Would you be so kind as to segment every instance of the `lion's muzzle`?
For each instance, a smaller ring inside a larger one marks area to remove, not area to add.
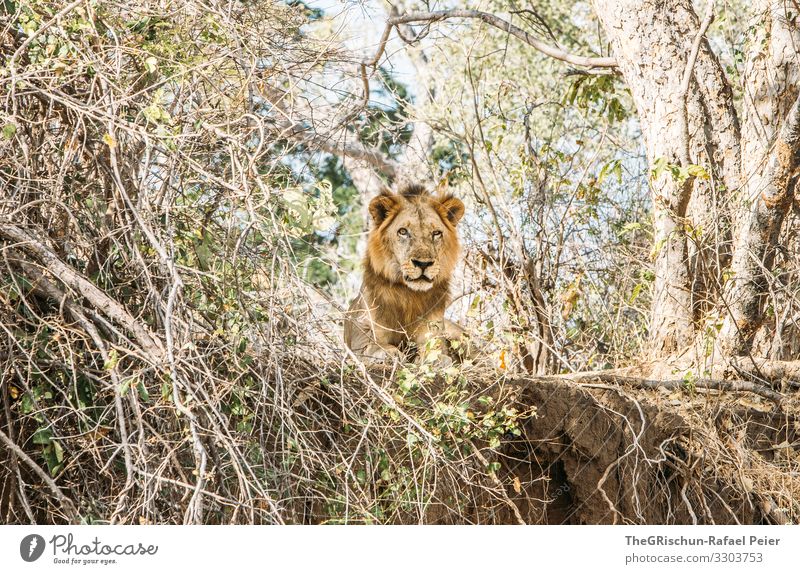
[[[417,290],[429,290],[440,271],[439,265],[436,261],[422,258],[418,259],[413,258],[403,263],[402,268],[404,282],[411,288]]]

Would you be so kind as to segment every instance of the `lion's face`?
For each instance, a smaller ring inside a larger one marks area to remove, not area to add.
[[[455,197],[449,196],[434,197],[421,188],[415,186],[400,194],[385,193],[375,198],[370,204],[370,213],[375,223],[375,228],[370,236],[368,248],[370,263],[376,271],[394,282],[401,282],[411,289],[417,291],[428,291],[438,282],[448,280],[456,264],[459,251],[459,243],[455,227],[464,213],[463,203]]]

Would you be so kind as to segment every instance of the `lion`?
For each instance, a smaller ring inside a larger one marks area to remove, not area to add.
[[[364,275],[359,294],[351,303],[344,322],[344,336],[346,344],[359,358],[368,363],[384,362],[401,359],[414,350],[425,350],[428,342],[433,338],[453,340],[460,337],[464,329],[443,317],[450,300],[451,278],[460,254],[460,244],[456,227],[465,212],[464,203],[452,195],[432,195],[423,185],[413,184],[403,188],[397,193],[386,191],[369,202],[369,212],[373,225],[368,237],[367,251],[364,260]]]

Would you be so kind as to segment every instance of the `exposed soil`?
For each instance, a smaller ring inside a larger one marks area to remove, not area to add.
[[[537,415],[526,423],[524,436],[506,447],[503,481],[511,486],[507,491],[528,524],[590,524],[631,523],[644,524],[739,523],[754,524],[796,521],[798,517],[797,498],[797,417],[747,393],[696,393],[693,397],[684,391],[642,390],[597,383],[581,385],[566,381],[536,380],[521,382],[520,403],[537,406]],[[500,521],[514,522],[511,514]]]

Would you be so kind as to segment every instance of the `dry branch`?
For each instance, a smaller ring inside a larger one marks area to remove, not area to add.
[[[615,58],[603,57],[587,57],[571,54],[559,48],[551,46],[533,36],[526,31],[492,14],[476,10],[453,9],[428,12],[413,12],[393,16],[388,19],[378,44],[378,48],[372,58],[362,61],[360,71],[363,87],[363,98],[361,104],[362,109],[369,103],[370,89],[367,68],[376,69],[384,53],[393,29],[397,29],[400,36],[407,43],[412,42],[400,33],[400,27],[406,25],[424,23],[428,25],[450,19],[476,19],[516,37],[540,52],[552,58],[577,66],[594,70],[605,70],[617,67]]]
[[[741,376],[757,381],[761,381],[776,384],[784,382],[789,385],[795,387],[800,387],[800,361],[782,361],[759,358],[748,357],[733,357],[727,360],[728,363],[733,371]]]
[[[683,379],[675,380],[658,380],[622,375],[611,372],[597,372],[581,373],[561,375],[548,378],[554,380],[567,380],[581,384],[590,384],[594,382],[599,382],[630,386],[635,388],[648,389],[690,390],[692,387],[700,389],[734,392],[749,392],[764,397],[779,406],[786,398],[783,394],[775,391],[763,385],[754,382],[741,380],[723,380],[702,378],[687,380]]]
[[[8,435],[0,428],[0,440],[6,448],[13,452],[13,454],[25,463],[43,482],[62,506],[67,514],[70,520],[74,523],[78,522],[79,514],[75,505],[71,499],[67,497],[51,477],[36,462],[8,437]]]
[[[393,17],[387,20],[387,24],[380,41],[377,53],[370,61],[365,62],[365,65],[376,65],[385,49],[385,46],[392,28],[402,24],[425,23],[433,23],[449,19],[477,19],[516,37],[540,52],[550,57],[576,66],[592,68],[611,68],[616,67],[616,59],[609,57],[592,57],[578,56],[547,44],[536,38],[524,30],[492,14],[476,10],[453,9],[428,12],[412,12]]]
[[[387,157],[381,150],[368,147],[360,142],[345,129],[347,125],[341,125],[330,133],[321,133],[311,126],[295,120],[293,112],[284,102],[286,94],[274,88],[264,88],[265,95],[278,113],[272,120],[280,131],[281,136],[305,145],[312,149],[364,162],[389,179],[396,177],[400,167],[397,162]],[[366,99],[359,109],[363,109],[368,103]]]
[[[682,108],[680,116],[680,120],[682,124],[681,131],[684,140],[681,157],[681,161],[684,166],[688,166],[691,162],[690,157],[690,138],[688,120],[688,97],[689,89],[701,43],[710,25],[714,19],[714,2],[713,0],[708,3],[706,14],[703,19],[692,44],[685,68],[681,83],[680,90],[682,100],[681,104]],[[692,177],[688,177],[686,185],[691,187]]]
[[[149,359],[155,364],[160,363],[164,355],[163,345],[149,330],[132,316],[119,302],[114,300],[71,267],[60,260],[56,254],[43,242],[14,224],[0,220],[0,234],[21,250],[37,258],[43,266],[56,278],[88,300],[94,307],[134,335]]]

